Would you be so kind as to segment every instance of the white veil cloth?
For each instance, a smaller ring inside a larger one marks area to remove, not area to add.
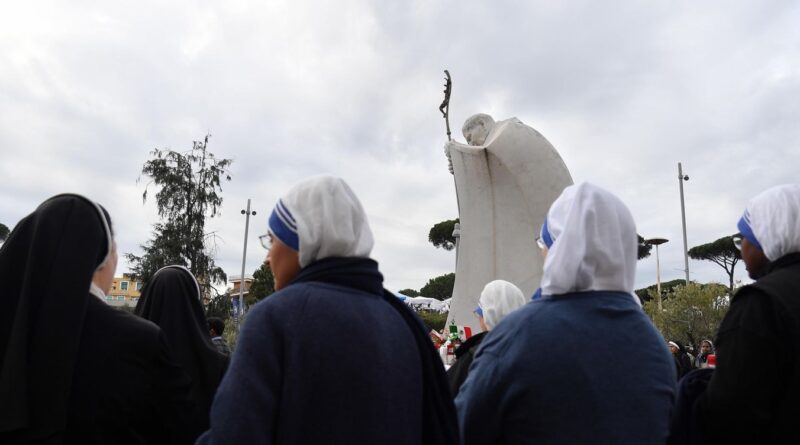
[[[607,191],[588,182],[567,187],[551,206],[542,229],[542,237],[550,245],[544,265],[542,288],[542,295],[557,295],[575,292],[596,291],[618,291],[628,293],[639,304],[638,298],[633,295],[637,254],[637,239],[635,223],[629,210],[619,198]]]
[[[500,280],[494,280],[487,284],[481,293],[479,301],[485,324],[489,330],[493,329],[502,319],[515,310],[524,305],[527,301],[521,290],[516,286],[508,281]]]
[[[330,257],[369,257],[374,241],[367,217],[359,200],[345,181],[340,178],[331,176],[316,176],[303,181],[295,185],[278,202],[269,219],[269,230],[285,244],[297,250],[301,267],[305,267],[313,262]]]
[[[800,183],[773,187],[752,198],[738,224],[739,231],[752,243],[761,248],[768,260],[774,261],[790,253],[800,252]]]

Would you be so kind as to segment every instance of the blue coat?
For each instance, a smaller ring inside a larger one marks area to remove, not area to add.
[[[541,298],[508,315],[484,340],[456,400],[462,444],[657,444],[666,442],[676,376],[673,362],[661,336],[629,294],[618,292],[584,292]]]
[[[211,428],[197,443],[288,444],[418,444],[424,442],[426,416],[425,391],[431,384],[423,377],[433,369],[436,382],[431,391],[450,401],[443,369],[430,368],[430,357],[436,358],[433,348],[419,321],[398,301],[396,306],[383,295],[382,278],[374,261],[361,258],[335,258],[318,261],[304,268],[290,285],[255,305],[248,314],[230,366],[220,386],[211,410]],[[454,443],[456,439],[455,416],[452,412],[452,441],[427,443]],[[425,339],[427,350],[418,348],[418,339]]]

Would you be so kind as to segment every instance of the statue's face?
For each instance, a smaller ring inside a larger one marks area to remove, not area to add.
[[[477,121],[470,126],[464,130],[464,136],[468,144],[474,146],[479,146],[484,144],[489,132],[489,130],[485,124],[485,123],[481,121]]]

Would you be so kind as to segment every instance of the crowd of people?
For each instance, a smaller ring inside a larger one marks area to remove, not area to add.
[[[251,307],[232,354],[223,338],[224,323],[203,316],[198,281],[184,266],[164,266],[145,285],[133,315],[110,307],[104,303],[118,263],[111,217],[102,206],[80,195],[66,194],[50,198],[17,224],[0,251],[0,444],[58,443],[437,444],[519,444],[800,443],[800,433],[793,423],[800,386],[800,185],[773,187],[752,199],[738,224],[742,259],[755,282],[738,290],[714,341],[704,340],[696,357],[690,358],[679,342],[664,339],[647,317],[633,291],[637,253],[636,227],[630,211],[615,194],[587,182],[567,187],[551,207],[541,227],[534,228],[545,259],[541,287],[531,299],[506,280],[487,282],[475,311],[484,332],[462,345],[448,374],[420,319],[384,286],[378,263],[370,258],[374,239],[363,207],[351,188],[342,179],[324,175],[299,182],[277,201],[261,237],[275,281],[275,294]],[[710,356],[716,356],[716,368],[708,366]]]
[[[711,366],[715,366],[715,360],[713,344],[711,340],[706,339],[701,342],[700,350],[696,355],[692,355],[693,349],[691,345],[685,346],[678,340],[672,340],[667,343],[674,360],[676,369],[676,373],[679,379],[695,369],[702,369]],[[711,360],[709,364],[709,357],[714,356]]]

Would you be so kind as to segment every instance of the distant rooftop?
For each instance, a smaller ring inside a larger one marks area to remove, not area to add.
[[[241,275],[229,275],[228,278],[228,282],[237,282],[241,281]],[[246,274],[245,277],[244,275],[246,281],[248,280],[252,281],[254,276]]]

